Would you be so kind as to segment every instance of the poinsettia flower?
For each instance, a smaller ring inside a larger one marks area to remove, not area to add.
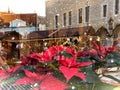
[[[29,64],[29,61],[27,57],[26,56],[22,56],[22,58],[21,62],[22,60],[21,65],[25,65]]]
[[[66,59],[65,58],[65,56],[63,55],[57,55],[56,58],[57,61],[62,60]]]
[[[48,54],[50,53],[46,52],[44,53],[42,53],[40,57],[39,62],[43,63],[50,62],[53,60],[53,57]]]
[[[36,77],[38,75],[36,73],[26,70],[24,70],[26,76],[31,77]]]
[[[35,88],[32,89],[34,90],[40,90],[39,87],[35,87]]]
[[[40,66],[36,67],[36,69],[38,72],[42,71],[46,71],[44,72],[49,71],[53,69],[51,67],[47,67]]]
[[[49,48],[44,52],[43,52],[40,54],[39,55],[38,61],[42,63],[49,62],[51,62],[56,55],[57,53],[57,49],[58,51],[60,47],[57,47],[53,46]]]
[[[38,61],[38,55],[35,54],[37,53],[34,53],[27,56],[23,56],[22,58],[22,62],[21,65],[37,65]]]
[[[100,49],[100,46],[95,42],[93,42],[93,46],[98,50]]]
[[[56,55],[56,51],[57,51],[55,46],[53,46],[51,47],[44,52],[44,54],[50,57],[52,57]]]
[[[101,57],[103,57],[107,54],[105,53],[109,53],[115,51],[115,47],[113,46],[109,47],[105,46],[101,46],[101,47],[95,42],[93,42],[93,46],[95,46],[95,49],[99,52],[100,56]]]
[[[97,51],[95,49],[91,49],[90,51],[89,49],[89,55],[98,55]]]
[[[53,63],[51,62],[55,63],[52,61],[55,61],[55,57],[59,65],[57,65],[57,67],[55,65],[55,68],[57,68],[62,72],[65,77],[67,80],[67,81],[74,76],[77,76],[84,80],[85,77],[83,73],[81,72],[79,72],[80,67],[87,66],[93,63],[89,62],[78,62],[76,61],[78,53],[77,52],[75,48],[76,47],[69,48],[65,46],[61,46],[63,45],[59,46],[53,46],[44,51],[45,52],[39,53],[34,53],[30,54],[26,57],[23,57],[23,61],[22,64],[25,65],[30,65],[28,64],[36,65],[38,63],[42,63],[43,66],[43,63],[49,63],[47,62]],[[28,77],[29,78],[32,78],[33,81],[40,80],[38,81],[42,80],[43,77],[45,77],[45,75],[43,76],[33,72],[27,71],[29,70],[24,70],[25,74],[28,78],[23,78],[23,80],[25,79],[29,81]],[[50,69],[52,68],[48,68],[51,66],[47,67],[41,66],[36,68],[38,69],[36,70],[40,70],[45,71]],[[69,57],[67,57],[67,55],[72,55]],[[35,64],[30,63],[32,62],[35,62]],[[68,74],[66,73],[67,71],[68,73]]]
[[[77,54],[77,57],[81,57],[85,54],[84,53],[83,51],[79,51]]]
[[[92,62],[80,62],[79,65],[81,67],[88,66],[92,64]]]
[[[45,51],[46,52],[41,53],[41,58],[40,62],[48,62],[52,61],[54,57],[56,57],[57,54],[65,49],[65,46],[64,48],[61,44],[61,46],[55,46],[57,47],[53,46],[51,47]]]
[[[60,66],[59,68],[61,72],[62,72],[65,77],[67,81],[68,82],[73,76],[77,76],[81,78],[83,81],[85,79],[85,75],[81,72],[78,72],[79,68],[69,68],[64,66]]]
[[[64,90],[69,87],[64,83],[51,75],[47,75],[45,79],[44,77],[44,79],[41,83],[39,89],[42,90]]]
[[[107,49],[108,52],[112,52],[116,49],[115,48],[113,45],[112,47],[108,47],[108,51]]]
[[[78,51],[77,53],[77,57],[84,57],[89,56],[89,52],[85,51]]]
[[[93,42],[93,47],[94,45],[99,57],[102,58],[106,55],[107,51],[108,52],[110,51],[109,50],[108,47],[104,46],[100,46],[95,42]],[[113,49],[112,47],[112,50],[110,50],[111,52]],[[111,48],[110,47],[110,49],[111,49]]]
[[[76,51],[75,47],[71,47],[73,48],[67,48],[65,49],[67,53],[71,54],[72,56],[76,55],[77,51]]]
[[[84,79],[83,77],[85,77],[83,74],[84,73],[79,72],[79,67],[87,66],[93,63],[91,62],[77,62],[75,57],[71,57],[73,58],[64,58],[64,60],[62,59],[59,60],[59,64],[60,64],[59,68],[60,70],[63,74],[67,80],[68,82],[70,78],[74,76],[78,76],[81,78]],[[79,76],[79,75],[80,73],[82,75]],[[69,74],[68,75],[68,73],[69,73]],[[78,73],[79,73],[79,74],[78,74]],[[81,77],[81,76],[82,76],[82,77]]]
[[[11,68],[6,71],[9,73],[13,73],[18,70],[18,69],[22,67],[22,65],[18,65],[16,66]]]
[[[69,67],[69,68],[74,67],[79,68],[81,66],[87,66],[93,63],[91,62],[77,62],[75,57],[71,57],[73,58],[64,58],[63,60],[63,58],[59,60],[59,65]]]
[[[33,84],[39,82],[45,78],[46,76],[47,75],[42,75],[38,73],[32,72],[28,70],[24,70],[24,72],[26,76],[18,80],[16,80],[18,81],[14,83],[14,85],[21,84],[29,84],[27,83]]]
[[[23,84],[27,85],[28,84],[34,84],[35,83],[32,79],[27,77],[24,77],[16,81],[13,85],[18,85]]]
[[[58,53],[64,50],[66,47],[62,45],[58,46],[56,46],[56,50]]]
[[[75,47],[71,47],[71,48],[61,45],[60,46],[56,46],[56,52],[58,53],[63,51],[67,51],[65,52],[68,53],[72,55],[75,55],[76,51]]]
[[[40,53],[33,53],[28,56],[30,60],[30,57],[32,61],[32,58],[34,63],[35,61],[36,60],[37,60],[36,63],[37,61],[41,63],[50,62],[51,61],[53,56],[52,55],[50,51],[48,50],[44,51],[46,52]]]
[[[41,80],[42,79],[44,75],[41,75],[37,73],[29,71],[30,70],[24,70],[26,76],[35,80]]]
[[[7,78],[9,73],[4,70],[0,70],[0,80],[2,80],[6,78]]]
[[[31,55],[30,53],[28,57],[38,60],[42,59],[41,58],[41,54],[37,53],[32,53]]]
[[[101,55],[103,58],[107,53],[107,48],[108,47],[104,46],[99,47],[102,49],[100,49]]]
[[[79,67],[79,62],[76,62],[76,58],[72,57],[73,58],[60,58],[59,62],[59,66],[60,65],[68,67]]]

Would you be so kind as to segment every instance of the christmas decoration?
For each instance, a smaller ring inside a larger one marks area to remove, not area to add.
[[[54,46],[54,45],[50,47],[44,51],[40,53],[32,53],[28,55],[24,55],[21,60],[21,64],[7,70],[0,70],[0,89],[3,90],[52,90],[113,90],[117,85],[118,87],[120,82],[119,78],[114,77],[106,74],[107,70],[109,70],[109,68],[118,67],[119,65],[119,53],[115,51],[114,47],[107,47],[105,46],[101,47],[95,42],[93,42],[93,48],[89,49],[86,49],[82,51],[78,51],[74,46],[69,47],[61,45],[59,46]],[[115,70],[116,72],[116,69],[111,70]],[[118,58],[116,59],[113,58]]]

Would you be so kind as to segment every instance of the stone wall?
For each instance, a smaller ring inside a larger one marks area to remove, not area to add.
[[[47,29],[55,29],[55,15],[59,14],[59,18],[58,23],[59,21],[59,27],[57,28],[62,28],[75,27],[79,27],[77,26],[81,27],[90,25],[94,27],[93,28],[97,31],[101,26],[105,26],[103,27],[108,28],[108,21],[110,17],[112,17],[114,21],[114,26],[115,28],[116,24],[119,24],[120,20],[120,16],[118,15],[115,15],[115,0],[48,0],[46,4],[46,10],[47,22],[48,24]],[[87,24],[85,21],[85,8],[86,6],[90,6],[90,11],[89,18],[90,20]],[[78,9],[80,9],[80,8],[84,9],[82,11],[82,23],[79,24],[78,21]],[[68,26],[68,12],[71,11],[72,11],[72,25],[70,26]],[[103,5],[107,5],[107,16],[105,17],[103,17]],[[65,26],[63,26],[63,13],[66,13],[67,17],[66,21],[67,25]],[[120,12],[118,13],[119,14]]]

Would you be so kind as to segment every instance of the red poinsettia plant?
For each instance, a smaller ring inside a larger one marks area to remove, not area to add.
[[[10,70],[0,70],[0,89],[2,89],[7,88],[7,89],[11,88],[10,90],[14,90],[12,88],[19,88],[20,85],[23,85],[20,87],[26,87],[30,88],[25,90],[63,90],[70,87],[68,85],[54,76],[54,74],[58,73],[63,76],[65,77],[67,83],[69,83],[70,79],[72,79],[72,77],[76,76],[84,81],[86,78],[82,69],[84,67],[86,67],[94,63],[89,60],[89,61],[84,60],[80,60],[81,57],[86,57],[84,58],[91,56],[99,56],[100,58],[104,58],[107,54],[114,51],[114,47],[98,46],[97,43],[93,43],[94,47],[95,48],[90,49],[87,51],[77,51],[75,47],[67,47],[62,45],[58,46],[52,46],[46,50],[40,53],[33,53],[26,56],[27,55],[22,56],[22,60],[21,64],[9,69]],[[48,83],[49,81],[49,85]]]
[[[115,51],[115,46],[101,46],[99,45],[95,42],[93,42],[94,49],[98,52],[96,53],[99,53],[99,55],[102,59],[103,58],[108,54]]]
[[[87,66],[92,64],[92,62],[77,62],[77,59],[78,53],[75,48],[76,47],[71,47],[71,48],[64,46],[60,45],[62,46],[52,46],[45,51],[41,53],[33,53],[27,56],[28,57],[24,56],[22,60],[22,65],[36,65],[36,69],[40,71],[54,71],[59,72],[63,74],[67,81],[67,82],[74,76],[76,76],[82,79],[83,80],[85,79],[85,75],[84,74],[81,70],[81,67]]]

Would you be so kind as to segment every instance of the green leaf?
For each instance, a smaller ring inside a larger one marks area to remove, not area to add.
[[[92,65],[89,66],[81,68],[83,69],[81,70],[85,73],[85,78],[87,83],[96,83],[100,82],[100,79],[99,79],[97,74],[92,70]],[[83,71],[83,70],[84,70],[85,71]]]
[[[70,58],[73,56],[65,51],[63,51],[64,56]]]

